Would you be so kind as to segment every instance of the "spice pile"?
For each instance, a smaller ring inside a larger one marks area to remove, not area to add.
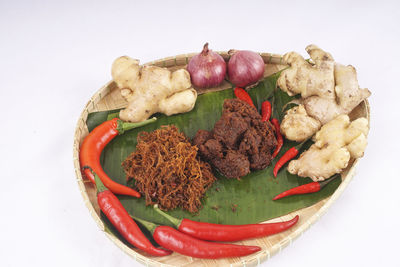
[[[135,186],[145,197],[146,201],[146,205],[157,204],[165,210],[169,210],[180,207],[192,213],[197,212],[202,205],[200,199],[216,179],[209,164],[198,159],[197,154],[197,148],[191,144],[182,132],[181,134],[175,126],[166,126],[150,133],[146,132],[139,133],[138,142],[135,152],[131,153],[122,164],[128,179],[135,178]]]
[[[208,161],[219,170],[222,174],[228,178],[238,178],[250,173],[250,170],[260,170],[265,168],[271,163],[272,157],[272,153],[276,145],[276,140],[270,122],[262,122],[262,118],[255,108],[240,99],[228,99],[224,101],[222,117],[215,123],[213,131],[199,130],[193,140],[194,144],[198,146],[201,156]]]

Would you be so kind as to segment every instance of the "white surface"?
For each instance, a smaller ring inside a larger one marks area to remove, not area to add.
[[[329,1],[299,2],[295,4],[284,1],[225,1],[199,1],[195,4],[184,1],[161,1],[157,3],[148,1],[85,1],[68,1],[57,3],[53,1],[4,1],[0,2],[0,76],[2,85],[0,89],[1,134],[0,143],[1,184],[0,257],[1,266],[141,266],[126,255],[99,230],[84,204],[75,179],[72,160],[72,147],[75,125],[82,109],[91,95],[110,79],[110,67],[113,60],[120,55],[128,55],[139,58],[143,62],[187,52],[199,51],[207,40],[213,50],[226,50],[231,48],[278,53],[283,53],[293,50],[303,53],[306,45],[314,43],[332,53],[336,61],[356,66],[360,85],[371,89],[371,129],[368,148],[358,167],[357,174],[344,193],[322,218],[290,246],[262,266],[398,266],[399,216],[399,144],[398,138],[400,115],[397,105],[400,98],[399,88],[400,6],[397,1]]]

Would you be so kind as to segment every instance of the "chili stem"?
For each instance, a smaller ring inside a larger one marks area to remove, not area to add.
[[[130,214],[129,214],[133,219],[139,222],[148,230],[153,234],[155,230],[155,229],[159,226],[153,223],[139,218]]]
[[[118,120],[118,124],[117,129],[119,133],[119,134],[123,134],[124,132],[134,128],[136,128],[152,123],[156,121],[158,119],[155,117],[152,118],[141,122],[132,123],[130,122],[123,122],[122,120]]]
[[[309,138],[305,140],[299,144],[294,147],[299,151],[300,151],[300,150],[304,145],[310,138]]]
[[[337,174],[323,181],[318,182],[321,188],[321,189],[327,185],[329,183],[339,177],[341,177],[340,174]]]
[[[115,118],[119,118],[119,112],[114,112],[116,113],[111,113],[107,115],[107,120],[110,120]]]
[[[83,169],[89,169],[94,176],[95,184],[96,184],[97,192],[98,193],[105,192],[103,191],[109,190],[109,189],[105,187],[105,186],[97,174],[93,171],[91,167],[88,166],[84,166]]]
[[[159,209],[157,204],[156,203],[153,207],[156,211],[158,213],[167,219],[177,228],[179,228],[180,224],[181,224],[182,220],[180,220],[166,213]]]

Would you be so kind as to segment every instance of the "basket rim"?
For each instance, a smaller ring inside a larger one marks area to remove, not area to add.
[[[100,230],[123,251],[137,261],[148,266],[168,266],[173,267],[177,265],[165,264],[147,257],[137,252],[126,245],[119,239],[106,231],[104,224],[90,201],[85,185],[85,183],[91,183],[87,180],[83,180],[79,159],[79,153],[81,133],[81,123],[85,128],[89,109],[93,109],[96,103],[109,93],[109,88],[113,81],[111,80],[94,93],[90,99],[86,104],[78,119],[74,132],[73,147],[73,161],[75,173],[78,185],[85,204]],[[257,267],[262,262],[267,260],[274,255],[290,244],[307,230],[326,213],[329,208],[338,198],[353,178],[356,172],[356,167],[360,159],[355,159],[345,177],[342,177],[342,182],[332,195],[324,200],[328,200],[320,207],[318,211],[309,218],[295,230],[289,234],[278,243],[274,244],[270,249],[264,249],[254,254],[252,258],[241,261],[235,264],[229,266],[246,266],[249,264],[257,263]],[[188,53],[159,59],[142,64],[145,65],[154,65],[164,67],[169,67],[167,62],[174,62],[175,66],[179,66],[176,59],[185,59],[187,65],[188,59],[198,53]],[[284,64],[282,55],[269,53],[259,53],[266,64]],[[367,99],[362,102],[365,105],[366,117],[370,126],[370,105]],[[229,58],[228,51],[215,51],[225,58]],[[316,205],[321,202],[318,202],[311,206]]]

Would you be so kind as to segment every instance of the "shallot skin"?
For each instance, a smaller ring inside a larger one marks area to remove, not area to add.
[[[243,50],[241,51],[234,51],[228,63],[228,75],[231,82],[237,86],[244,87],[254,83],[258,81],[263,77],[265,69],[265,65],[262,57],[258,54],[251,51]]]
[[[200,88],[207,88],[217,86],[224,80],[226,72],[226,63],[223,58],[219,54],[208,49],[208,42],[204,46],[204,47],[202,52],[192,57],[188,64],[187,69],[190,74],[192,84]]]

